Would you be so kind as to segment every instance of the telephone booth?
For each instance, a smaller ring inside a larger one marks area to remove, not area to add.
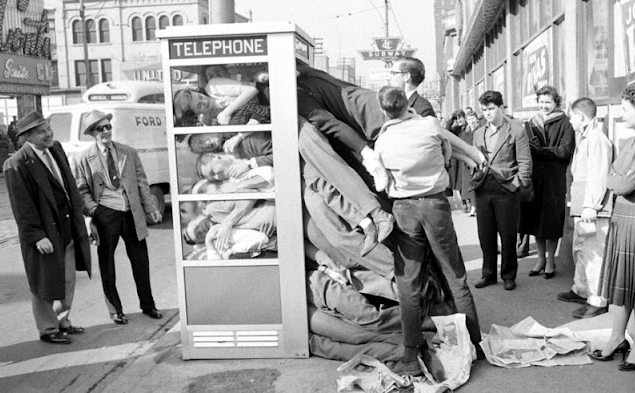
[[[160,32],[165,86],[167,131],[175,249],[183,354],[184,359],[251,358],[302,358],[309,356],[302,219],[296,90],[296,61],[312,65],[314,45],[311,38],[295,25],[286,23],[260,24],[248,23],[170,27]]]

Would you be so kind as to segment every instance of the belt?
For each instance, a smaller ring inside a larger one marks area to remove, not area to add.
[[[392,200],[419,200],[433,198],[447,198],[445,194],[445,191],[442,191],[434,194],[422,195],[418,195],[406,197],[398,198],[389,198]]]

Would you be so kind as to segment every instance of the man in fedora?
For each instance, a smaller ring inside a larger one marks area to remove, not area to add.
[[[91,266],[89,242],[82,211],[84,205],[75,183],[64,151],[59,142],[55,141],[48,121],[38,111],[32,111],[17,122],[16,129],[17,138],[22,136],[25,141],[24,145],[4,163],[3,167],[13,213],[18,227],[21,249],[31,293],[32,308],[41,341],[56,344],[69,344],[72,340],[68,335],[84,333],[84,328],[70,324],[69,315],[74,295],[76,270],[91,272]]]
[[[116,324],[127,324],[128,320],[123,312],[122,305],[116,286],[114,253],[120,237],[124,240],[127,252],[131,265],[142,312],[155,320],[162,318],[162,314],[156,309],[150,285],[149,259],[146,238],[148,234],[146,223],[146,215],[154,222],[160,222],[163,218],[154,203],[140,159],[136,150],[132,147],[112,141],[112,115],[94,110],[82,115],[80,126],[83,133],[95,138],[96,143],[80,153],[74,163],[73,170],[79,191],[84,200],[84,214],[91,217],[91,235],[97,239],[99,264],[103,288],[110,316]]]

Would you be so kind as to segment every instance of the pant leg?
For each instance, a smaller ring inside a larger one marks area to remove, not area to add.
[[[397,226],[393,233],[396,238],[395,269],[395,277],[398,289],[399,304],[401,311],[401,321],[403,337],[404,346],[414,347],[423,344],[425,340],[421,328],[424,311],[422,307],[422,293],[427,280],[423,266],[427,243],[421,223],[410,200],[396,200],[393,205],[393,212]]]
[[[574,275],[573,280],[572,291],[580,296],[584,297],[588,297],[588,286],[586,274],[586,262],[584,249],[585,247],[584,242],[584,238],[580,237],[576,228],[581,221],[581,217],[574,217],[574,227],[572,245],[572,255],[575,265]]]
[[[599,307],[603,307],[607,306],[607,299],[600,296],[599,289],[604,250],[610,220],[607,218],[597,218],[596,223],[596,227],[597,231],[595,235],[590,237],[584,243],[584,251],[586,262],[586,274],[588,285],[588,292],[587,303],[593,306]]]
[[[60,300],[51,301],[42,299],[33,294],[31,296],[31,300],[32,310],[38,331],[40,335],[49,334],[59,332],[59,327],[66,327],[70,325],[68,318],[74,295],[75,281],[75,258],[73,241],[66,246],[64,255],[65,273],[65,298]]]
[[[123,312],[120,298],[116,286],[116,278],[114,254],[117,246],[123,225],[123,212],[116,211],[100,205],[99,204],[94,214],[93,221],[97,228],[100,241],[98,248],[98,255],[102,286],[104,292],[106,304],[110,314],[120,313]]]
[[[134,218],[130,210],[125,213],[125,222],[122,229],[122,237],[125,243],[127,254],[130,260],[133,275],[136,286],[137,293],[140,301],[140,307],[143,311],[155,308],[155,305],[152,294],[150,281],[149,258],[147,247],[146,240],[138,240],[134,222]]]
[[[495,196],[485,189],[486,183],[480,189],[475,192],[475,196],[477,203],[477,228],[480,246],[482,251],[483,258],[482,277],[494,281],[497,279],[497,244],[498,230],[497,223],[493,206],[493,200]]]
[[[328,359],[347,361],[359,354],[366,354],[382,362],[396,362],[400,360],[403,352],[403,347],[395,344],[383,342],[370,342],[359,344],[352,344],[335,341],[327,337],[314,334],[310,334],[309,339],[309,346],[311,354]]]
[[[504,280],[515,280],[517,275],[518,265],[517,261],[516,244],[518,230],[520,206],[517,193],[512,193],[500,186],[501,190],[493,201],[494,211],[501,242],[501,278]]]
[[[421,210],[423,227],[431,249],[443,273],[454,298],[457,311],[466,315],[466,323],[472,342],[476,344],[481,341],[481,335],[476,308],[473,297],[467,282],[467,276],[464,263],[453,224],[451,207],[446,197],[441,194],[436,196],[422,199],[415,202]]]

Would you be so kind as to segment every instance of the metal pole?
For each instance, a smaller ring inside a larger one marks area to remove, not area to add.
[[[235,5],[234,0],[209,0],[209,6],[210,20],[209,18],[211,24],[228,23],[235,23]]]
[[[389,5],[388,0],[385,0],[385,37],[389,37],[389,16],[388,9]]]
[[[84,56],[84,61],[86,73],[86,88],[88,89],[93,85],[92,80],[92,76],[89,58],[88,54],[87,37],[88,32],[86,26],[85,15],[85,11],[84,0],[80,0],[80,14],[82,29],[82,40]]]

